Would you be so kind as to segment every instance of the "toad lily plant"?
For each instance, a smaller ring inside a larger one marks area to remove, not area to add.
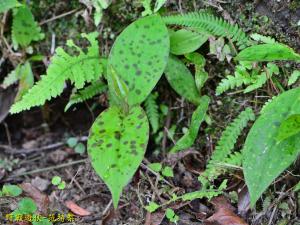
[[[101,113],[95,121],[91,128],[88,140],[88,152],[92,165],[96,172],[107,185],[112,193],[114,207],[117,207],[123,189],[134,175],[142,161],[148,144],[150,126],[146,114],[141,106],[155,87],[164,73],[172,88],[197,108],[192,117],[190,127],[183,137],[171,148],[172,153],[187,149],[193,145],[197,137],[201,124],[207,117],[207,110],[209,106],[210,98],[200,94],[201,90],[209,76],[205,71],[205,58],[195,51],[212,36],[230,39],[231,44],[236,44],[242,52],[236,54],[235,60],[240,62],[241,66],[254,61],[262,63],[267,61],[282,60],[300,60],[300,56],[287,46],[277,43],[268,43],[260,44],[252,40],[236,25],[232,25],[221,19],[209,14],[200,12],[162,17],[156,14],[141,18],[129,25],[116,39],[107,58],[99,56],[98,33],[82,34],[82,38],[86,39],[90,44],[84,51],[71,40],[67,41],[67,47],[77,54],[72,55],[60,47],[56,49],[56,53],[53,57],[45,75],[17,102],[11,107],[11,113],[17,113],[35,106],[41,106],[48,100],[59,95],[63,92],[66,81],[74,85],[78,91],[72,96],[66,109],[70,108],[72,104],[83,101],[108,89],[110,107]],[[207,169],[214,172],[206,172],[198,179],[203,183],[207,184],[223,172],[214,168],[215,163],[227,160],[239,166],[243,163],[246,181],[250,191],[252,206],[274,179],[294,161],[300,151],[299,142],[300,88],[285,92],[275,99],[265,107],[249,133],[242,154],[235,154],[234,161],[232,151],[236,140],[249,121],[254,120],[255,116],[252,110],[248,108],[225,130]],[[245,84],[253,84],[264,75],[262,82],[250,90],[260,88],[267,80],[268,75],[258,72],[252,77],[247,71],[250,67],[239,66],[240,70],[237,76],[231,76],[224,91]],[[179,32],[168,29],[166,25],[177,25],[190,28]],[[186,61],[195,66],[195,78],[186,65]],[[189,38],[200,41],[183,41]],[[184,61],[177,55],[183,55]]]

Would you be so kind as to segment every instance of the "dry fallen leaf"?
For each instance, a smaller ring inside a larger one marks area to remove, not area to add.
[[[248,225],[245,221],[234,213],[234,209],[231,205],[224,197],[220,196],[220,197],[215,198],[212,200],[212,204],[213,204],[216,211],[212,216],[207,219],[207,224],[217,223],[220,225]]]
[[[246,186],[245,185],[238,193],[238,213],[243,216],[247,216],[246,215],[250,208],[250,195]]]
[[[160,225],[162,222],[165,216],[165,212],[163,212],[157,211],[159,212],[149,213],[148,211],[145,223],[145,225]]]
[[[38,211],[43,215],[47,215],[48,212],[49,200],[48,196],[44,194],[31,184],[29,183],[23,183],[19,185],[24,192],[35,201],[36,205],[37,203]]]
[[[8,114],[9,112],[9,110],[14,101],[16,94],[16,90],[14,88],[10,88],[3,90],[1,87],[0,90],[0,124],[3,121]]]
[[[70,200],[68,201],[66,201],[65,204],[67,208],[71,210],[74,214],[81,216],[87,216],[91,215],[91,213],[85,209],[82,208],[72,201]]]

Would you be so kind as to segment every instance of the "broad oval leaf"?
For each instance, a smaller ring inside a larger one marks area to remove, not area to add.
[[[300,60],[300,55],[296,53],[289,47],[285,45],[278,43],[268,43],[270,44],[265,44],[255,45],[247,48],[241,51],[235,58],[236,60],[243,61],[264,61],[285,60]]]
[[[149,126],[147,118],[142,108],[138,106],[131,108],[127,115],[125,114],[122,109],[113,106],[100,114],[94,123],[91,129],[88,141],[88,153],[93,167],[97,173],[108,186],[112,194],[114,206],[117,207],[122,190],[130,180],[138,168],[144,156],[149,136]]]
[[[175,145],[171,150],[172,153],[178,152],[178,151],[186,149],[190,147],[194,144],[196,138],[201,124],[205,118],[207,109],[208,109],[209,104],[210,100],[208,96],[202,96],[200,100],[200,104],[194,112],[192,116],[191,124],[189,129],[185,135],[179,139]]]
[[[196,84],[193,76],[189,70],[182,61],[177,58],[174,56],[170,56],[167,67],[166,66],[165,74],[168,81],[172,87],[178,94],[194,104],[197,105],[200,103],[200,95],[196,86]]]
[[[175,55],[181,55],[193,52],[202,46],[208,39],[208,35],[196,33],[185,29],[182,29],[177,31],[170,34],[170,52]]]
[[[130,25],[119,35],[112,48],[108,61],[108,67],[113,67],[118,75],[127,85],[129,89],[128,102],[129,106],[142,103],[152,90],[162,75],[167,63],[169,54],[169,38],[168,31],[160,16],[156,15],[145,17],[134,22]],[[108,80],[110,91],[112,87],[111,76],[111,70],[108,69]]]
[[[300,87],[286,92],[277,97],[271,102],[266,105],[262,114],[254,124],[249,133],[246,140],[243,151],[243,165],[245,178],[250,194],[251,205],[253,206],[261,195],[274,180],[278,176],[295,160],[300,152],[299,141],[300,137],[299,133],[286,139],[279,143],[278,144],[277,138],[281,123],[294,114],[300,114]]]
[[[300,114],[294,114],[296,115],[292,115],[285,120],[281,123],[277,137],[277,139],[279,142],[284,140],[300,132]]]

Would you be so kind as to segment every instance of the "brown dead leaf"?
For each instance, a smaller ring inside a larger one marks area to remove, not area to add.
[[[70,200],[68,201],[66,201],[65,204],[67,208],[71,210],[74,214],[84,217],[84,216],[88,216],[92,214],[91,213],[85,209],[82,208],[72,201]]]
[[[15,88],[11,87],[4,90],[1,87],[0,90],[0,123],[5,119],[9,112],[9,110],[14,101],[16,95],[16,91]]]
[[[250,208],[250,195],[246,186],[244,186],[238,193],[238,213],[243,216],[247,216],[246,215]]]
[[[31,184],[29,183],[23,183],[19,185],[24,192],[35,201],[36,205],[37,203],[38,211],[43,215],[47,215],[48,211],[49,204],[49,200],[48,196],[44,194]]]
[[[234,207],[222,196],[215,198],[212,201],[212,205],[213,203],[216,212],[210,217],[207,219],[206,224],[218,223],[220,225],[248,225],[245,221],[234,213]]]
[[[157,211],[159,212],[149,213],[148,211],[146,218],[145,225],[160,225],[162,222],[165,216],[165,212],[163,212]]]

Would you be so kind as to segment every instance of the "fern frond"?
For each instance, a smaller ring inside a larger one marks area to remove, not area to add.
[[[78,55],[72,56],[67,53],[60,47],[56,49],[56,55],[52,59],[51,63],[47,70],[47,75],[42,75],[40,80],[23,96],[21,100],[13,105],[10,111],[12,113],[17,113],[35,106],[39,106],[44,104],[46,100],[56,97],[62,93],[65,85],[65,81],[69,80],[74,84],[77,89],[83,88],[85,82],[90,82],[99,78],[103,70],[100,63],[99,48],[98,44],[96,40],[98,34],[96,33],[82,34],[82,37],[86,38],[90,43],[86,53],[83,51],[71,41],[67,41],[67,45],[76,49]]]
[[[230,75],[223,79],[221,81],[218,85],[216,89],[216,95],[220,95],[226,91],[244,85],[250,84],[252,80],[250,75],[247,72],[241,73],[237,71],[236,71],[234,76]]]
[[[96,95],[103,93],[107,88],[107,85],[100,81],[96,81],[98,82],[94,82],[90,85],[78,91],[71,96],[69,101],[65,108],[65,113],[72,105],[83,102],[89,99],[90,99]]]
[[[261,73],[255,80],[255,81],[244,90],[244,93],[248,93],[261,87],[266,83],[268,79],[267,80],[267,76],[266,73]]]
[[[187,14],[179,15],[174,15],[163,17],[163,19],[166,24],[193,27],[200,29],[209,33],[213,35],[222,37],[226,37],[233,41],[237,43],[237,44],[241,49],[249,45],[249,40],[246,34],[236,25],[232,25],[221,18],[216,17],[208,13],[200,12],[192,12]]]
[[[20,63],[16,68],[9,73],[4,79],[2,84],[0,86],[5,89],[10,86],[16,83],[19,79],[19,72],[18,72],[20,68]]]
[[[34,19],[34,17],[30,10],[26,5],[25,5],[20,6],[20,7],[13,9],[13,16],[12,33],[12,37],[14,45],[15,46],[21,45],[23,47],[27,47],[33,41],[38,41],[44,39],[45,35],[41,32],[41,28],[38,24]]]
[[[254,40],[259,42],[272,44],[276,42],[275,39],[270,37],[255,33],[253,34],[251,34],[250,37]]]
[[[255,120],[255,116],[251,108],[246,108],[232,123],[227,126],[225,130],[222,134],[220,139],[214,151],[208,164],[206,169],[200,178],[201,182],[206,184],[210,181],[215,179],[225,171],[224,168],[217,167],[216,164],[220,164],[224,163],[231,164],[240,164],[241,158],[240,153],[233,154],[232,151],[236,142],[242,131],[247,125],[249,121]]]
[[[154,134],[155,133],[158,131],[159,127],[159,115],[158,108],[159,108],[156,102],[157,95],[156,97],[154,94],[150,94],[145,101],[144,106],[145,104],[145,110],[150,123]]]

